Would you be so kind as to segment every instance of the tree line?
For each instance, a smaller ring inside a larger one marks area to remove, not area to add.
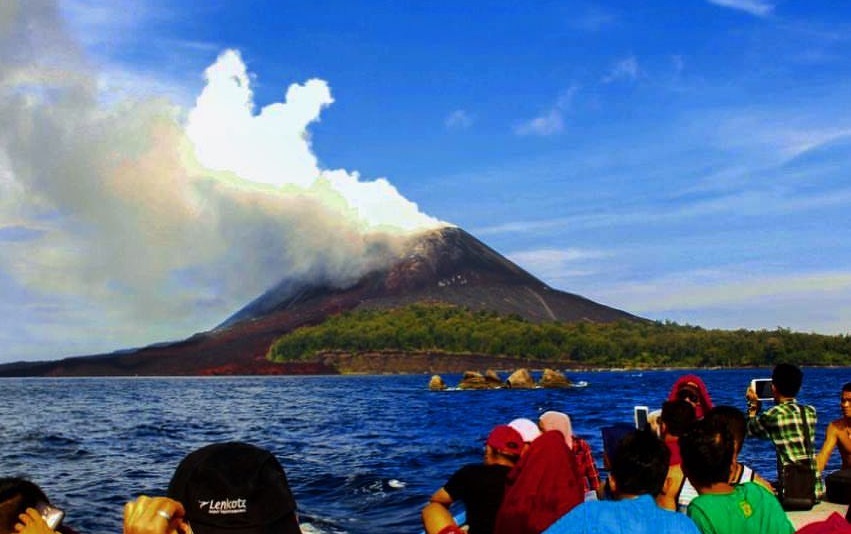
[[[715,367],[770,366],[783,361],[800,365],[847,365],[851,356],[851,336],[794,332],[785,328],[770,330],[731,330],[709,329],[670,322],[622,321],[611,323],[576,322],[572,323],[552,322],[534,323],[516,315],[509,316],[442,304],[414,304],[402,308],[347,312],[330,318],[318,325],[299,328],[279,338],[270,348],[267,357],[274,361],[309,360],[322,352],[339,351],[355,353],[373,351],[431,351],[458,354],[483,354],[513,358],[526,358],[599,367]]]

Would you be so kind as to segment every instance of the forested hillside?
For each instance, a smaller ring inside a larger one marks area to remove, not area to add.
[[[801,365],[847,365],[851,358],[851,335],[833,336],[793,332],[787,329],[765,330],[712,330],[672,323],[624,321],[612,323],[533,323],[516,316],[503,316],[487,312],[476,312],[454,306],[418,304],[391,310],[369,310],[345,313],[331,318],[320,325],[300,328],[278,339],[271,347],[268,357],[274,361],[309,360],[317,354],[335,351],[355,353],[371,351],[438,351],[457,354],[483,354],[561,362],[569,361],[581,365],[609,367],[636,366],[769,366],[784,360]]]

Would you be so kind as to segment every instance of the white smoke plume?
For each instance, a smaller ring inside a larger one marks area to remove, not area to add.
[[[362,181],[357,173],[319,168],[310,143],[309,127],[333,101],[327,82],[315,79],[288,87],[284,100],[255,111],[250,79],[238,51],[226,50],[206,72],[207,85],[189,113],[162,99],[106,102],[98,95],[96,79],[79,47],[62,29],[62,23],[52,2],[14,0],[0,4],[0,275],[1,288],[13,288],[52,310],[43,334],[47,347],[52,326],[65,337],[79,327],[112,338],[90,343],[67,341],[67,354],[118,348],[172,338],[208,328],[283,278],[348,281],[392,255],[401,235],[445,224],[420,212],[386,180]]]

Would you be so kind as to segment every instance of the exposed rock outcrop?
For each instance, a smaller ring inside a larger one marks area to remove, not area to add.
[[[462,377],[462,381],[458,384],[459,389],[493,389],[500,386],[500,383],[494,384],[493,380],[488,380],[485,376],[478,372],[474,371],[466,371]]]
[[[495,387],[502,387],[503,383],[502,379],[499,376],[494,370],[488,369],[485,373],[484,377],[487,382],[494,384]]]
[[[561,388],[570,387],[572,383],[564,374],[556,370],[547,368],[543,372],[539,384],[540,387],[549,388]]]
[[[433,375],[430,380],[429,385],[429,389],[433,391],[438,391],[445,390],[447,387],[441,376],[437,375]]]
[[[507,386],[514,389],[531,389],[535,387],[535,383],[528,369],[522,368],[513,372],[506,381]]]

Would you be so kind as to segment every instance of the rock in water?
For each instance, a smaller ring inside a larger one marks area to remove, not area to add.
[[[529,371],[525,368],[521,368],[512,373],[506,381],[508,387],[516,389],[531,389],[535,387],[535,383]]]
[[[492,386],[497,388],[502,387],[503,383],[502,379],[499,376],[494,370],[488,369],[485,373],[484,377],[486,381],[492,385]]]
[[[539,382],[539,386],[546,388],[559,388],[570,387],[572,384],[570,380],[562,373],[556,370],[547,368],[543,372],[542,376]]]
[[[485,376],[478,372],[474,371],[466,371],[463,375],[461,381],[458,386],[461,389],[492,389],[499,386],[494,386],[492,382],[486,379]]]
[[[436,391],[441,391],[446,389],[447,387],[445,383],[440,375],[433,375],[429,382],[429,390]]]

